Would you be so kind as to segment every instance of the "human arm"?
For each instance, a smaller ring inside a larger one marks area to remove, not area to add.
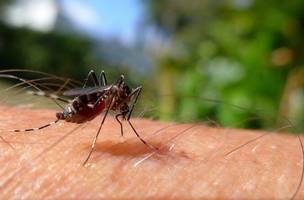
[[[142,144],[128,126],[124,124],[125,133],[123,138],[120,137],[120,129],[113,116],[107,119],[98,141],[96,150],[86,167],[82,165],[90,149],[91,143],[100,122],[99,117],[89,123],[81,125],[63,122],[37,132],[16,133],[4,131],[14,128],[28,128],[37,127],[54,119],[54,111],[46,110],[26,110],[18,108],[1,108],[2,137],[14,147],[14,150],[5,142],[0,143],[1,152],[0,157],[0,195],[2,199],[13,198],[41,199],[50,198],[65,199],[69,198],[85,199],[122,199],[145,199],[149,198],[176,199],[196,199],[200,198],[211,199],[290,199],[296,191],[302,175],[303,155],[298,137],[257,131],[216,128],[212,128],[197,124],[178,124],[157,122],[141,119],[133,119],[132,121],[136,129],[146,141],[160,149],[156,151]],[[304,194],[302,187],[297,194],[296,199],[302,199]]]

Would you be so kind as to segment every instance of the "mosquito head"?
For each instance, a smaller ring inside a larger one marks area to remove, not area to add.
[[[129,87],[124,81],[124,75],[121,75],[117,81],[115,85],[116,85],[117,88],[116,88],[118,95],[118,97],[123,99],[128,97],[131,92],[130,88]]]
[[[116,85],[119,87],[124,84],[124,75],[121,75],[118,80],[117,79]]]
[[[124,82],[121,82],[123,83],[119,85],[118,90],[118,97],[122,100],[124,100],[129,97],[129,96],[131,92],[131,90],[128,85]]]
[[[131,89],[130,88],[124,81],[123,84],[121,86],[118,94],[120,103],[119,104],[119,109],[122,114],[123,114],[123,118],[125,118],[125,117],[129,112],[129,108],[128,104],[130,100]]]
[[[114,85],[113,84],[111,91],[112,89],[113,94],[115,94],[114,102],[112,108],[114,110],[118,110],[124,115],[128,113],[129,112],[129,108],[128,104],[130,100],[130,96],[131,92],[132,92],[130,88],[124,81],[124,75],[121,75]]]

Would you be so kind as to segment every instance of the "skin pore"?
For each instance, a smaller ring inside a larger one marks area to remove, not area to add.
[[[102,129],[97,143],[97,147],[87,165],[82,165],[91,147],[92,140],[96,133],[100,122],[100,116],[86,124],[76,124],[61,122],[40,131],[15,133],[6,131],[12,129],[38,127],[54,120],[56,111],[50,110],[34,110],[14,107],[10,108],[0,106],[1,135],[13,148],[3,141],[0,142],[0,199],[69,199],[73,198],[82,199],[143,199],[147,198],[180,199],[304,199],[304,186],[298,187],[301,181],[303,164],[303,154],[298,136],[258,131],[217,128],[213,128],[198,124],[180,124],[168,123],[139,119],[132,119],[133,124],[140,135],[149,143],[159,148],[157,151],[146,146],[139,140],[128,125],[124,122],[124,137],[120,137],[120,127],[112,116],[108,117]]]

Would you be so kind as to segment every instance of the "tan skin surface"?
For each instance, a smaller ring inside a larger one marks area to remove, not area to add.
[[[73,198],[82,199],[142,199],[147,198],[186,199],[291,199],[297,189],[301,178],[303,157],[298,137],[272,133],[218,128],[209,128],[202,125],[162,123],[139,119],[132,119],[133,123],[140,135],[149,143],[158,147],[158,151],[153,150],[141,143],[125,122],[124,126],[125,135],[121,138],[119,126],[113,117],[109,117],[106,121],[94,152],[87,166],[82,165],[90,149],[91,143],[100,123],[100,117],[89,123],[80,125],[62,122],[37,132],[15,133],[2,131],[2,135],[14,148],[2,141],[0,145],[0,199],[27,199],[69,199]],[[36,110],[0,107],[0,114],[1,130],[38,127],[55,119],[55,111],[45,110]],[[304,199],[304,186],[302,186],[294,199]],[[251,142],[236,151],[230,151],[258,137],[262,138]]]

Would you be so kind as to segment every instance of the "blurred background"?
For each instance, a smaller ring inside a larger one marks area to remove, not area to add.
[[[213,121],[221,126],[261,129],[270,129],[281,128],[288,124],[292,124],[291,132],[304,132],[304,106],[304,0],[285,1],[269,0],[204,0],[126,0],[122,1],[88,0],[0,0],[0,70],[16,68],[32,69],[68,77],[82,81],[90,69],[106,71],[110,82],[116,80],[118,75],[123,73],[132,87],[143,84],[144,88],[137,111],[145,116],[163,120],[187,122],[202,121]]]

